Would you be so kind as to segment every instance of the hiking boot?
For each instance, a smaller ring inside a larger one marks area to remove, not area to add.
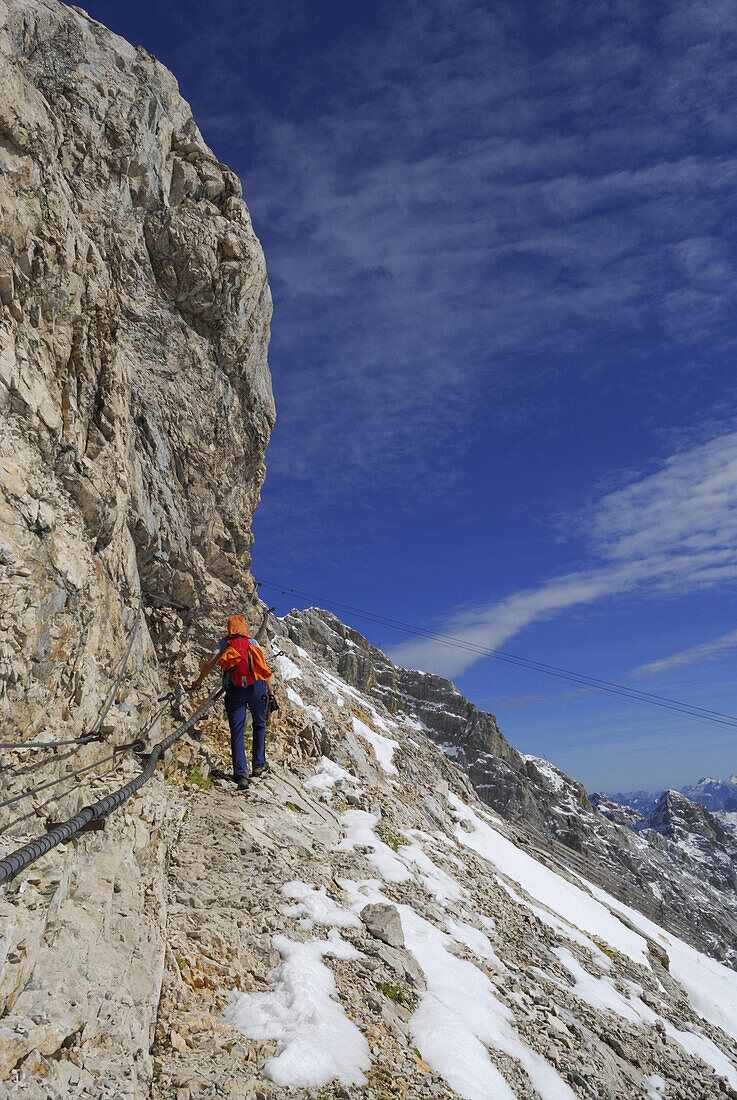
[[[271,770],[268,763],[263,763],[265,764],[254,766],[252,769],[252,773],[253,777],[259,777],[267,773]]]
[[[250,781],[249,776],[244,776],[237,779],[237,791],[245,791],[249,789]]]

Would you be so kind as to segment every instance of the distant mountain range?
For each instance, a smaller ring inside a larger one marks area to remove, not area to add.
[[[691,801],[705,806],[725,828],[737,829],[737,775],[732,775],[727,779],[715,779],[703,776],[696,784],[682,787],[679,792]],[[599,803],[603,799],[635,811],[644,818],[650,818],[665,792],[661,791],[653,792],[639,790],[633,792],[596,795],[592,799]],[[624,817],[620,814],[619,819],[625,824]]]

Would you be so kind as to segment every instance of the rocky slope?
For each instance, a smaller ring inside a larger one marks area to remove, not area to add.
[[[621,815],[606,814],[591,805],[583,787],[548,762],[519,753],[503,738],[493,715],[478,711],[449,681],[437,676],[405,670],[393,665],[386,656],[328,612],[314,609],[291,612],[284,621],[290,636],[351,683],[387,705],[390,710],[416,714],[425,733],[468,775],[481,799],[508,820],[520,824],[536,836],[539,847],[553,851],[563,863],[703,949],[733,965],[737,964],[737,888],[733,875],[732,846],[715,854],[701,848],[702,861],[665,841],[657,832],[635,836]]]
[[[0,898],[1,926],[19,929],[6,939],[1,988],[12,1004],[2,1023],[4,1097],[218,1097],[323,1100],[332,1097],[569,1100],[578,1097],[704,1100],[737,1095],[737,975],[567,869],[523,826],[506,823],[481,804],[464,773],[427,737],[416,714],[388,709],[373,695],[354,688],[287,636],[288,625],[273,621],[268,642],[282,705],[268,740],[273,772],[241,796],[229,782],[207,779],[212,766],[225,766],[227,739],[220,711],[204,720],[196,736],[179,745],[169,771],[102,832],[26,871]],[[164,865],[148,832],[155,823],[171,854],[166,889],[152,891],[140,875],[145,852],[150,872]],[[156,1017],[150,1009],[162,987]]]
[[[148,609],[131,660],[139,674],[107,724],[124,742],[161,691],[180,644],[208,632],[208,604],[240,606],[250,588],[250,519],[259,494],[274,408],[266,359],[271,305],[264,261],[236,176],[208,150],[172,75],[158,61],[74,9],[52,0],[0,2],[0,213],[0,593],[0,715],[7,740],[70,737],[95,725],[143,594]],[[103,756],[102,746],[89,746],[79,755],[85,763]]]

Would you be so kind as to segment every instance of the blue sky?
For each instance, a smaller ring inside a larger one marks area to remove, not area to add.
[[[255,525],[254,574],[330,599],[648,691],[736,714],[737,423],[734,381],[737,207],[737,4],[732,0],[677,0],[665,6],[613,0],[588,4],[439,2],[323,4],[98,0],[89,13],[155,54],[175,72],[208,143],[237,171],[267,258],[275,304],[270,357],[279,419],[267,457],[268,475]],[[737,771],[736,731],[632,703],[415,638],[342,615],[399,661],[445,673],[474,701],[495,713],[513,745],[552,760],[596,790],[659,787]],[[280,613],[296,601],[269,592]]]

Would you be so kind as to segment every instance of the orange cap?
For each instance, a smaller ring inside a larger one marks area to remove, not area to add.
[[[227,622],[228,636],[240,636],[249,637],[248,627],[245,618],[241,615],[233,615],[228,618]]]

